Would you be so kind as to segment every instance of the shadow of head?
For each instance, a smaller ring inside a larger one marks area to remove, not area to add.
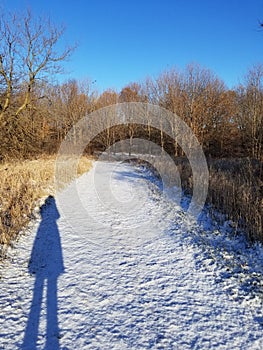
[[[51,195],[49,195],[46,199],[44,204],[41,206],[40,210],[40,214],[42,218],[43,219],[47,217],[50,219],[51,218],[57,220],[60,216],[60,215],[57,208],[55,198]]]

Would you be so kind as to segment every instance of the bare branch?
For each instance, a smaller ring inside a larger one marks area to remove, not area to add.
[[[69,57],[74,48],[70,47],[63,50],[59,50],[58,45],[64,33],[64,28],[59,28],[53,25],[49,18],[34,18],[29,10],[21,15],[4,15],[0,20],[0,116],[0,121],[2,120],[6,111],[10,108],[11,104],[15,105],[15,89],[21,90],[21,86],[26,86],[23,100],[15,109],[15,116],[17,116],[30,105],[32,94],[36,81],[47,80],[51,74],[56,74],[62,71],[60,63]]]

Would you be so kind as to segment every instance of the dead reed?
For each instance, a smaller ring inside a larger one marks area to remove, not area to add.
[[[241,159],[227,159],[215,160],[210,163],[210,182],[208,198],[208,202],[212,203],[211,212],[212,216],[215,209],[221,211],[225,214],[226,218],[233,222],[233,228],[243,230],[251,241],[259,241],[263,242],[263,234],[262,230],[263,226],[263,163],[259,161],[246,158]]]
[[[249,240],[254,241],[263,241],[263,163],[257,160],[246,158],[225,158],[223,159],[211,159],[208,161],[209,173],[209,187],[207,199],[207,203],[209,207],[210,216],[221,224],[227,220],[231,221],[234,232],[240,230],[245,232]],[[186,192],[191,194],[192,188],[192,177],[190,163],[184,158],[177,158],[175,162],[180,173],[182,183],[182,187]]]
[[[49,195],[54,194],[54,169],[56,158],[55,156],[44,156],[35,160],[6,162],[0,165],[0,176],[1,180],[0,185],[0,256],[2,258],[6,249],[17,237],[22,228],[26,226],[33,216],[34,209],[40,204],[41,199],[43,200]],[[80,175],[89,170],[92,165],[91,159],[87,159],[86,157],[82,157],[79,163],[77,173]]]

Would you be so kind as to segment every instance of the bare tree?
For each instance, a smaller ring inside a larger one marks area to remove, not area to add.
[[[246,75],[244,84],[240,86],[237,90],[238,105],[239,107],[238,117],[239,127],[243,137],[243,141],[246,145],[246,146],[250,151],[251,156],[255,158],[262,159],[263,147],[263,65],[256,65],[250,69]]]
[[[61,38],[64,32],[64,28],[58,28],[52,24],[49,18],[34,18],[29,10],[21,15],[14,14],[2,15],[0,22],[0,120],[1,123],[6,113],[10,111],[13,117],[16,117],[29,106],[32,102],[34,86],[41,80],[47,80],[50,75],[61,72],[61,63],[69,56],[73,49],[71,46],[60,52],[57,49],[57,45]],[[19,91],[19,99],[16,93]]]

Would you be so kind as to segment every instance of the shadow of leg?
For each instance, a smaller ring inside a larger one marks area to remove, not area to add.
[[[40,314],[42,301],[44,285],[44,280],[43,276],[36,275],[36,278],[34,286],[33,296],[31,304],[30,312],[29,314],[23,342],[22,349],[24,350],[28,349],[33,350],[37,348],[38,328],[39,330]]]
[[[47,283],[47,331],[46,346],[46,350],[55,350],[59,349],[59,337],[58,316],[57,293],[57,276],[48,278]]]
[[[41,222],[38,228],[32,248],[28,269],[30,274],[35,274],[36,278],[34,289],[34,293],[24,338],[23,349],[28,349],[32,350],[36,348],[39,332],[39,327],[41,307],[43,296],[44,281],[47,281],[46,308],[47,312],[46,327],[46,344],[45,349],[54,350],[59,349],[58,314],[57,289],[57,282],[58,276],[64,272],[63,257],[59,230],[56,222],[60,216],[56,206],[55,199],[50,195],[46,200],[40,211],[41,217]]]

